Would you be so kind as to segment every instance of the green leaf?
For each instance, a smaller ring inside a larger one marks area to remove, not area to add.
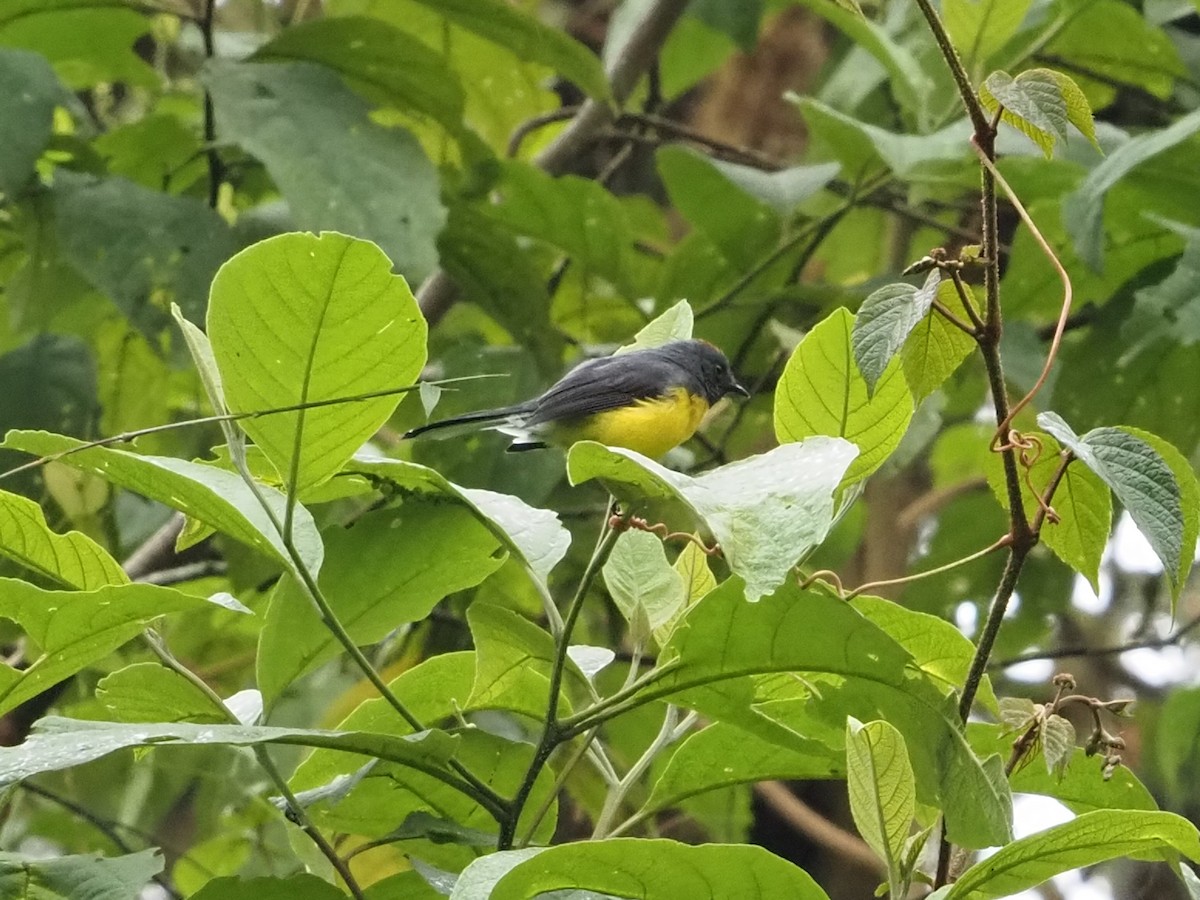
[[[745,193],[772,208],[776,214],[785,220],[794,214],[802,203],[816,195],[838,175],[841,167],[837,162],[803,166],[795,166],[773,171],[707,157],[709,163],[722,175]]]
[[[891,284],[872,292],[863,302],[855,318],[851,334],[851,345],[858,370],[866,381],[868,400],[874,396],[875,387],[893,359],[904,345],[910,334],[925,317],[929,315],[941,281],[941,271],[933,269],[921,289],[906,283]]]
[[[6,0],[4,13],[0,13],[0,46],[16,47],[35,52],[49,60],[62,80],[72,89],[79,90],[101,83],[120,83],[152,90],[159,85],[158,74],[136,52],[135,45],[151,28],[151,19],[121,0],[71,0],[67,3],[47,0]]]
[[[50,529],[39,505],[23,497],[0,490],[0,553],[25,568],[68,588],[91,590],[104,586],[126,583],[128,579],[118,562],[92,539],[77,531],[59,534]]]
[[[1033,69],[1021,73],[1015,78],[1002,71],[995,72],[986,79],[979,91],[979,99],[985,110],[990,113],[1003,106],[1002,119],[1024,133],[1041,148],[1047,159],[1052,156],[1056,137],[1065,140],[1068,121],[1066,101],[1058,81],[1049,70]]]
[[[1101,271],[1103,264],[1104,242],[1103,226],[1105,197],[1109,190],[1134,169],[1149,159],[1174,147],[1200,131],[1200,109],[1178,119],[1168,127],[1134,137],[1117,148],[1102,162],[1092,170],[1076,190],[1065,198],[1063,205],[1063,218],[1076,250],[1081,259],[1097,272]]]
[[[1173,581],[1175,588],[1172,593],[1172,615],[1180,592],[1186,583],[1195,559],[1195,550],[1200,532],[1200,489],[1195,471],[1186,457],[1172,444],[1160,437],[1147,431],[1123,425],[1121,430],[1147,443],[1170,467],[1179,489],[1184,522],[1179,565]]]
[[[834,492],[855,456],[854,448],[842,439],[814,438],[731,463],[694,478],[668,469],[633,451],[587,442],[575,443],[568,455],[568,477],[573,485],[597,478],[616,494],[640,499],[678,498],[706,525],[720,545],[731,570],[746,581],[746,596],[753,601],[785,581],[792,567],[824,539],[834,518]]]
[[[426,361],[426,324],[404,280],[391,274],[391,263],[374,244],[336,234],[283,234],[252,246],[229,261],[214,279],[207,328],[231,412],[254,412],[381,391],[414,383]],[[293,492],[319,484],[338,471],[390,416],[399,400],[391,395],[243,420],[241,425],[272,462]]]
[[[750,267],[761,257],[765,248],[774,248],[782,234],[780,216],[767,204],[748,193],[720,172],[705,155],[681,146],[665,146],[656,153],[657,168],[671,203],[697,231],[707,236],[733,265],[742,269]]]
[[[417,498],[396,508],[372,511],[360,516],[350,528],[333,528],[324,532],[325,558],[318,583],[339,621],[358,645],[378,642],[401,625],[425,619],[437,604],[452,593],[475,586],[495,571],[505,559],[494,535],[464,506]],[[259,639],[257,662],[258,685],[268,703],[275,701],[294,680],[337,655],[343,647],[323,624],[300,583],[290,575],[273,591]]]
[[[688,13],[714,30],[726,34],[746,53],[752,52],[758,39],[760,21],[764,11],[764,0],[743,0],[737,3],[729,3],[724,0],[697,0],[689,6]]]
[[[913,53],[905,46],[896,41],[883,25],[865,18],[855,2],[820,0],[800,0],[805,6],[828,21],[847,36],[856,45],[862,47],[874,57],[887,72],[889,87],[908,119],[917,123],[925,130],[931,119],[931,98],[937,86]]]
[[[340,889],[313,874],[302,873],[286,877],[262,876],[254,878],[224,877],[211,879],[198,891],[191,895],[191,900],[344,900],[345,895]]]
[[[1141,856],[1174,850],[1193,860],[1200,860],[1200,838],[1194,825],[1174,813],[1154,811],[1099,810],[1083,814],[1068,823],[1047,829],[1005,846],[994,855],[968,869],[945,895],[945,900],[985,900],[1003,897],[1036,887],[1058,874],[1118,857]]]
[[[318,19],[289,26],[254,53],[255,60],[314,62],[332,69],[367,97],[399,109],[431,117],[452,132],[460,130],[465,100],[458,75],[440,54],[421,41],[385,22],[364,16],[347,16]]]
[[[0,784],[10,784],[41,773],[61,770],[86,763],[123,749],[172,745],[211,745],[248,746],[268,744],[326,748],[386,760],[425,771],[442,773],[446,762],[454,756],[458,738],[445,732],[430,730],[404,736],[259,726],[173,723],[127,724],[80,720],[49,716],[39,720],[23,745],[0,749]]]
[[[5,578],[0,580],[4,598],[3,617],[17,623],[39,652],[24,669],[0,664],[0,715],[8,711],[102,658],[139,634],[149,622],[161,615],[200,608],[206,603],[203,599],[173,589],[146,584],[117,584],[86,592],[45,590],[23,581]]]
[[[56,232],[61,253],[93,286],[114,301],[125,314],[146,330],[156,330],[167,323],[160,307],[147,301],[165,291],[192,318],[201,318],[210,286],[218,267],[234,253],[237,245],[231,230],[215,212],[194,198],[170,196],[119,178],[100,179],[62,170],[56,172],[53,188]]]
[[[1061,418],[1052,412],[1038,415],[1038,424],[1057,439],[1100,477],[1114,492],[1163,563],[1175,597],[1180,589],[1184,561],[1183,546],[1184,536],[1191,529],[1184,515],[1180,485],[1172,469],[1157,450],[1141,437],[1124,428],[1096,428],[1079,438]],[[1189,554],[1194,553],[1194,546],[1189,548]]]
[[[915,401],[919,402],[936,390],[952,375],[975,348],[976,344],[972,337],[948,322],[944,316],[931,314],[921,321],[910,333],[900,353],[904,375]],[[937,290],[937,299],[953,310],[958,300],[954,284],[944,280]],[[970,286],[964,286],[970,298]]]
[[[955,625],[938,616],[909,609],[893,601],[862,594],[851,601],[852,607],[883,630],[912,656],[917,667],[938,684],[942,693],[947,695],[959,691],[967,676],[975,653],[975,646]],[[978,690],[977,701],[993,712],[999,707],[989,678],[985,674]]]
[[[846,726],[847,779],[851,811],[859,833],[887,866],[890,889],[893,897],[905,896],[908,875],[903,869],[903,850],[916,810],[915,779],[902,734],[883,720],[864,724],[851,717]]]
[[[491,222],[506,227],[514,233],[535,238],[563,251],[587,274],[601,276],[628,298],[635,298],[644,293],[639,287],[637,269],[639,265],[634,246],[636,238],[625,209],[620,200],[596,181],[572,175],[554,177],[527,163],[511,161],[505,165],[503,179],[497,187],[498,201],[482,210]]]
[[[554,846],[522,859],[494,882],[489,900],[520,900],[561,889],[593,891],[642,900],[676,900],[680,897],[736,896],[748,900],[788,897],[797,900],[827,900],[827,896],[805,872],[762,848],[743,845],[711,845],[692,846],[661,839],[615,839]],[[464,879],[481,863],[475,863],[464,872]],[[496,854],[481,861],[496,860]],[[454,896],[468,897],[456,890]]]
[[[158,663],[146,662],[127,666],[102,678],[96,686],[96,697],[117,721],[129,723],[138,722],[155,722],[228,723],[228,717],[225,711],[216,707],[206,694],[180,674]]]
[[[1084,135],[1097,150],[1101,150],[1095,132],[1094,120],[1091,106],[1082,90],[1072,77],[1062,72],[1048,69],[1043,71],[1048,72],[1058,85],[1066,105],[1066,113],[1068,122]]]
[[[400,128],[385,128],[371,120],[369,105],[330,71],[312,63],[241,63],[214,61],[207,65],[202,79],[213,97],[218,131],[224,140],[236,142],[262,161],[286,200],[297,225],[313,231],[334,230],[376,242],[405,277],[420,281],[437,267],[436,238],[447,218],[438,195],[438,174],[413,136]]]
[[[788,96],[800,109],[816,146],[825,154],[839,161],[847,178],[863,176],[885,167],[902,179],[914,177],[932,163],[960,163],[969,157],[968,133],[963,124],[953,124],[930,134],[899,134],[853,118],[813,98]]]
[[[544,273],[535,256],[523,249],[517,236],[494,226],[487,213],[476,205],[462,202],[451,205],[447,225],[437,239],[441,266],[454,280],[461,294],[461,301],[476,304],[512,335],[515,343],[532,351],[543,370],[556,371],[561,365],[563,345],[562,337],[550,320],[551,303]]]
[[[397,491],[449,497],[465,504],[488,529],[522,562],[542,593],[548,597],[547,580],[551,570],[565,557],[572,537],[553,511],[531,507],[517,497],[487,490],[463,488],[448,481],[432,469],[412,463],[392,460],[366,460],[354,459],[343,474],[364,476],[380,481]]]
[[[102,857],[97,854],[60,856],[52,858],[31,857],[13,853],[0,853],[0,895],[9,900],[125,900],[139,895],[151,878],[162,871],[164,863],[158,848],[149,848],[140,852],[118,857]]]
[[[789,359],[775,392],[774,417],[776,436],[782,442],[800,441],[815,435],[826,435],[844,438],[857,446],[861,452],[844,476],[847,483],[862,480],[877,469],[898,445],[913,414],[913,402],[898,361],[893,359],[876,383],[874,394],[869,396],[867,383],[853,362],[851,338],[852,316],[844,309],[838,309],[810,331]]]
[[[799,746],[783,747],[730,724],[716,722],[687,737],[671,757],[651,789],[651,794],[639,814],[645,816],[673,807],[690,798],[706,792],[735,785],[768,780],[827,780],[845,777],[844,755],[835,753],[819,741],[796,742]]]
[[[467,703],[474,674],[475,652],[453,652],[430,657],[390,681],[388,687],[420,722],[434,722],[449,718],[456,710],[468,711]],[[365,732],[400,736],[414,733],[412,727],[383,697],[375,696],[360,704],[336,726],[339,732]],[[355,772],[362,764],[361,758],[331,749],[315,749],[300,765],[291,781],[293,789],[303,791],[327,784],[339,775]]]
[[[611,97],[607,79],[595,55],[581,44],[561,31],[544,24],[534,16],[518,11],[501,0],[417,0],[420,4],[429,8],[455,24],[504,47],[519,57],[549,66],[574,83],[595,99],[605,101]]]
[[[34,166],[50,138],[54,109],[63,96],[63,90],[49,64],[41,55],[25,51],[0,49],[0,121],[4,121],[7,133],[5,142],[0,147],[0,194],[13,195],[28,182],[34,171]]]
[[[682,577],[667,561],[663,543],[656,535],[641,530],[629,530],[619,536],[603,570],[604,582],[614,603],[629,623],[644,616],[650,629],[658,631],[678,616],[686,601],[685,587]]]
[[[672,341],[690,339],[693,335],[694,316],[691,306],[687,300],[680,300],[638,331],[632,342],[619,348],[614,355],[619,355],[641,349],[657,347]]]
[[[1065,563],[1088,580],[1094,590],[1099,591],[1098,579],[1100,563],[1111,531],[1112,511],[1111,491],[1100,476],[1084,465],[1072,463],[1062,477],[1051,504],[1059,518],[1058,523],[1048,520],[1043,524],[1040,536],[1042,541]],[[1043,496],[1062,460],[1057,454],[1050,452],[1048,448],[1028,470],[1028,483]],[[998,457],[990,461],[987,476],[994,495],[1004,508],[1008,509],[1008,495],[1001,462]],[[1031,517],[1038,509],[1037,501],[1030,491],[1022,490],[1022,497],[1026,515]]]
[[[273,523],[256,496],[238,475],[217,467],[168,457],[145,456],[104,447],[85,447],[85,443],[72,438],[41,432],[12,431],[7,434],[1,446],[41,456],[65,453],[59,460],[63,464],[97,474],[114,484],[129,489],[174,508],[272,557],[290,568],[294,565]],[[319,570],[323,552],[319,535],[308,511],[298,505],[294,514],[293,539],[301,561],[314,574]],[[259,484],[258,495],[264,498],[276,520],[282,521],[286,500],[278,491]]]
[[[543,718],[548,704],[550,675],[555,655],[554,641],[550,634],[514,611],[488,603],[474,603],[468,610],[468,620],[476,648],[477,658],[473,685],[466,705],[473,709],[500,709],[523,713],[534,718]],[[568,662],[566,671],[576,684],[586,690],[586,678],[573,663]],[[564,695],[560,700],[560,714],[569,714],[570,703]]]
[[[791,732],[802,734],[813,727],[813,714],[837,723],[833,736],[841,736],[846,715],[882,714],[905,734],[920,792],[931,803],[936,795],[947,816],[951,840],[969,847],[992,846],[1009,840],[1011,807],[1005,780],[995,781],[970,751],[962,733],[955,701],[913,670],[911,656],[896,642],[843,601],[789,584],[758,603],[746,603],[737,579],[730,579],[694,605],[659,656],[660,662],[672,661],[671,670],[640,693],[644,701],[672,697],[672,702],[705,710],[715,687],[728,686],[734,703],[754,704],[753,690],[745,687],[745,676],[777,672],[838,676],[821,680],[820,693],[804,697],[797,707],[802,721]],[[768,647],[763,645],[763,634],[773,635]],[[775,711],[768,714],[788,725]],[[774,739],[778,731],[761,734]]]
[[[945,26],[955,47],[959,50],[968,69],[974,70],[976,64],[984,62],[1005,45],[1017,32],[1033,0],[943,0],[941,12]]]

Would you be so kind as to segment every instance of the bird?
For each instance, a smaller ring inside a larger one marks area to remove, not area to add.
[[[729,361],[719,348],[703,340],[687,339],[590,360],[573,368],[540,396],[511,406],[478,411],[433,422],[407,432],[406,439],[444,430],[450,436],[465,428],[498,430],[515,438],[508,451],[534,450],[553,445],[566,447],[578,441],[589,440],[634,451],[653,459],[661,458],[694,434],[708,410],[727,394],[751,395],[734,377]]]

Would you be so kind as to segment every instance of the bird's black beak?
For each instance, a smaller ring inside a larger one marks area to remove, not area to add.
[[[728,393],[738,394],[745,398],[750,398],[750,391],[735,379],[731,379],[728,388]]]

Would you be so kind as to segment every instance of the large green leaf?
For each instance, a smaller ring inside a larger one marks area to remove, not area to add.
[[[477,585],[504,562],[496,539],[464,506],[417,500],[395,508],[364,513],[350,528],[335,528],[324,532],[325,558],[318,583],[339,621],[356,643],[376,643],[401,625],[425,619],[435,605],[450,594]],[[337,655],[342,646],[325,627],[297,579],[288,577],[273,592],[259,640],[257,667],[258,686],[269,704],[300,676]]]
[[[480,35],[470,29],[470,23],[459,24],[453,16],[454,7],[417,0],[329,0],[325,7],[329,15],[366,15],[389,23],[401,31],[420,40],[445,58],[447,65],[458,74],[465,97],[464,122],[495,148],[503,147],[519,124],[561,106],[561,100],[552,88],[554,71],[531,57]],[[424,136],[425,146],[439,149],[439,163],[447,153],[443,131]],[[523,144],[523,156],[537,149],[539,136],[533,136]]]
[[[201,318],[210,285],[219,266],[234,253],[237,244],[231,230],[215,212],[196,199],[170,196],[120,178],[101,179],[61,170],[56,173],[53,191],[56,230],[61,253],[95,288],[111,298],[126,315],[146,329],[165,325],[164,303],[152,304],[150,299],[165,291],[192,318]]]
[[[496,900],[520,900],[561,889],[592,891],[641,900],[676,900],[680,897],[735,897],[751,900],[786,897],[796,900],[827,900],[827,895],[803,870],[757,846],[710,844],[695,847],[663,839],[618,839],[584,842],[549,848],[523,859],[493,882],[490,894],[478,894]],[[462,877],[470,876],[470,866]]]
[[[259,411],[381,391],[414,383],[424,364],[426,325],[404,280],[391,274],[389,261],[374,244],[336,234],[284,234],[252,246],[227,262],[214,280],[207,327],[231,412]],[[298,492],[320,483],[336,472],[387,419],[398,404],[396,396],[360,400],[242,421],[243,427],[268,456],[291,489]]]
[[[1104,246],[1104,208],[1106,193],[1132,170],[1153,157],[1175,146],[1200,131],[1200,109],[1178,119],[1166,128],[1140,135],[1126,142],[1109,154],[1065,200],[1063,206],[1063,217],[1078,256],[1098,273],[1103,266]]]
[[[0,895],[9,900],[125,900],[139,895],[151,878],[162,871],[164,863],[157,848],[149,848],[140,852],[118,857],[103,857],[95,854],[58,856],[50,858],[32,857],[11,853],[0,853]]]
[[[1191,522],[1185,519],[1180,485],[1172,468],[1152,445],[1129,429],[1119,428],[1096,428],[1079,438],[1056,413],[1041,413],[1037,423],[1071,451],[1112,489],[1162,561],[1176,597],[1181,588],[1184,559],[1183,546],[1185,535],[1190,532],[1192,544],[1188,549],[1188,562],[1194,553],[1196,513],[1190,513]]]
[[[72,719],[50,716],[38,721],[25,743],[16,747],[0,749],[0,784],[10,784],[41,773],[61,770],[95,760],[120,750],[139,747],[216,745],[243,746],[274,744],[333,749],[394,762],[432,773],[442,773],[446,762],[454,755],[458,738],[445,732],[430,730],[403,736],[260,726],[173,723],[127,724]]]
[[[254,59],[270,61],[308,61],[322,64],[336,71],[368,97],[402,110],[430,116],[451,131],[460,128],[464,104],[463,92],[456,73],[447,65],[444,57],[425,44],[388,23],[362,16],[348,16],[318,19],[289,27],[255,52]]]
[[[0,713],[6,712],[100,659],[141,633],[147,624],[159,616],[204,607],[204,599],[169,588],[145,584],[117,584],[86,592],[50,591],[16,579],[0,579],[4,599],[0,615],[19,624],[39,651],[22,670],[6,664],[0,666]]]
[[[34,170],[34,164],[50,138],[54,108],[64,93],[45,57],[26,51],[0,49],[0,121],[5,121],[6,139],[0,146],[0,193],[12,195],[28,181]]]
[[[291,568],[294,564],[272,520],[282,521],[287,499],[274,489],[260,484],[254,493],[238,475],[215,466],[167,457],[146,456],[105,447],[86,447],[83,441],[49,433],[13,431],[7,434],[2,446],[41,456],[66,453],[59,462],[102,476],[110,482],[172,507],[274,558]],[[293,542],[302,563],[314,574],[319,570],[323,552],[320,537],[309,513],[302,507],[295,508],[293,526]],[[271,509],[270,515],[262,508],[260,496]]]
[[[1176,814],[1158,811],[1098,810],[1081,815],[1068,823],[1047,829],[1005,846],[994,855],[968,869],[939,900],[986,900],[1003,897],[1036,887],[1058,874],[1118,857],[1176,851],[1195,861],[1200,861],[1200,838],[1194,825]]]
[[[956,626],[940,617],[908,608],[893,601],[864,594],[853,599],[850,604],[869,620],[883,630],[912,656],[915,664],[934,681],[940,684],[941,692],[948,695],[959,690],[966,679],[975,653],[975,646]],[[999,709],[990,680],[984,675],[978,694],[978,701],[994,713]]]
[[[449,482],[434,470],[414,463],[391,460],[356,459],[346,466],[345,473],[364,475],[396,491],[446,496],[464,503],[495,536],[523,563],[542,593],[548,596],[547,580],[551,571],[565,556],[571,541],[571,535],[564,527],[556,514],[549,510],[532,507],[517,497],[488,490],[464,488]]]
[[[793,734],[806,733],[820,721],[838,722],[830,736],[835,740],[844,728],[845,716],[886,718],[905,735],[923,802],[938,800],[946,814],[952,841],[977,848],[1005,842],[1010,834],[1011,803],[1003,777],[996,780],[1000,762],[996,756],[982,766],[965,741],[954,700],[924,676],[913,671],[911,658],[903,647],[845,603],[823,593],[787,585],[756,604],[746,603],[737,579],[730,579],[693,606],[658,658],[673,663],[670,671],[642,692],[643,699],[673,697],[672,701],[712,712],[713,688],[725,691],[719,702],[744,706],[758,702],[745,677],[776,672],[797,672],[836,677],[784,711],[797,720],[795,726],[780,718]],[[763,646],[763,634],[773,635],[769,646]],[[779,732],[762,731],[772,741]]]
[[[28,569],[65,587],[83,590],[92,590],[106,585],[126,583],[128,579],[118,562],[92,539],[77,531],[59,534],[50,529],[39,505],[23,497],[0,490],[0,553]]]
[[[710,529],[731,569],[745,580],[747,597],[754,600],[783,583],[792,567],[824,539],[834,518],[834,493],[856,454],[852,445],[840,439],[819,437],[773,449],[767,453],[732,463],[693,478],[666,468],[633,451],[586,442],[575,443],[568,456],[568,474],[573,485],[596,478],[620,496],[637,498],[679,498]]]
[[[651,793],[640,814],[646,815],[666,809],[705,792],[740,784],[769,780],[826,780],[845,777],[845,755],[836,753],[820,742],[810,740],[807,745],[783,747],[727,723],[715,722],[688,737],[677,749],[653,784]]]
[[[844,476],[848,482],[861,480],[878,468],[898,445],[913,414],[913,402],[898,360],[893,359],[876,382],[874,395],[869,395],[867,383],[854,363],[851,337],[853,318],[845,309],[838,309],[809,332],[789,360],[775,392],[774,417],[776,435],[781,442],[801,441],[814,435],[826,435],[844,438],[857,446],[860,453]]]
[[[34,51],[49,60],[62,80],[73,89],[89,88],[98,83],[121,83],[152,89],[159,85],[159,74],[135,51],[135,45],[151,28],[151,19],[122,0],[70,0],[64,3],[53,0],[7,0],[0,14],[0,45]]]
[[[851,812],[860,835],[886,864],[892,897],[903,896],[903,886],[906,881],[903,862],[904,849],[916,812],[915,780],[903,737],[891,724],[881,720],[864,724],[850,717],[846,727],[847,778]]]
[[[238,63],[217,61],[207,65],[203,79],[214,99],[218,132],[224,140],[236,142],[262,161],[289,205],[297,225],[310,230],[334,230],[377,242],[403,275],[418,281],[435,269],[437,259],[435,240],[446,219],[438,196],[438,174],[413,136],[400,128],[386,128],[371,121],[369,105],[330,71],[312,63]]]
[[[220,708],[194,684],[175,671],[155,662],[145,662],[127,666],[102,678],[96,686],[96,698],[118,722],[155,722],[228,723],[228,712]]]
[[[1003,108],[1002,119],[1025,134],[1041,148],[1047,159],[1051,158],[1056,140],[1066,140],[1069,121],[1066,97],[1055,73],[1046,69],[1030,69],[1014,77],[1003,71],[992,73],[980,88],[980,100],[986,112],[994,113],[997,108]]]

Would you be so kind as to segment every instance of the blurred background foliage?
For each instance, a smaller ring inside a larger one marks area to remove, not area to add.
[[[603,67],[619,66],[630,29],[652,4],[645,0],[282,0],[3,0],[0,28],[0,428],[48,429],[86,439],[203,415],[203,393],[167,311],[172,301],[199,323],[215,270],[241,247],[284,230],[335,230],[376,241],[415,288],[431,325],[429,377],[506,373],[443,393],[436,415],[511,402],[538,391],[578,358],[606,352],[683,297],[696,311],[696,334],[723,347],[755,398],[717,409],[700,436],[671,460],[694,471],[772,447],[771,394],[788,354],[811,326],[840,305],[849,308],[931,250],[976,244],[978,176],[958,98],[913,3],[864,0],[865,21],[831,0],[693,0],[617,117],[564,157],[554,145],[580,104],[611,101]],[[1162,435],[1195,461],[1200,427],[1200,12],[1190,0],[942,0],[942,14],[973,78],[1046,64],[1074,76],[1096,112],[1100,152],[1076,135],[1050,159],[1019,133],[1003,134],[1000,166],[1072,273],[1077,299],[1060,362],[1036,406],[1061,413],[1079,433],[1097,425],[1128,424]],[[1088,694],[1137,696],[1125,758],[1165,808],[1200,817],[1200,702],[1192,628],[1200,619],[1200,596],[1186,588],[1172,620],[1159,568],[1125,520],[1106,554],[1096,594],[1042,546],[1027,565],[991,671],[998,692],[1047,699],[1050,674],[1067,669]],[[49,796],[20,791],[5,804],[5,845],[42,841],[69,853],[151,842],[165,847],[185,892],[216,874],[267,872],[293,848],[270,808],[240,803],[252,766],[216,747],[157,758],[114,757],[38,782]],[[904,442],[813,562],[855,585],[938,565],[987,546],[1007,525],[990,488],[985,374],[974,356],[923,403]],[[505,455],[498,435],[402,445],[398,437],[426,416],[413,395],[376,439],[380,450],[431,464],[456,483],[517,494],[589,534],[605,500],[596,489],[567,489],[560,453]],[[772,798],[740,787],[694,800],[662,830],[675,837],[758,841],[808,868],[835,896],[858,896],[871,879],[795,826]],[[127,559],[168,521],[169,510],[55,464],[6,483],[41,502],[53,527],[79,529]],[[1004,356],[1014,389],[1026,390],[1037,377],[1060,298],[1055,273],[1009,207],[1002,205]],[[390,676],[431,654],[469,645],[462,611],[479,595],[536,615],[539,602],[513,565],[373,649]],[[256,625],[190,613],[168,626],[173,651],[226,696],[253,683]],[[258,610],[273,573],[262,559],[234,543],[212,537],[145,570],[188,570],[197,590],[229,589]],[[906,606],[946,617],[972,635],[1000,575],[997,557],[893,593]],[[330,726],[367,694],[351,671],[331,663],[291,687],[273,722]],[[96,680],[139,657],[132,649],[6,718],[0,739],[13,744],[50,705],[75,716],[97,715]],[[201,458],[222,440],[215,428],[200,427],[139,438],[138,450]],[[847,823],[843,786],[816,784],[797,789],[824,817]],[[1135,863],[1106,868],[1114,896],[1168,896],[1169,887],[1134,889]],[[596,643],[611,645],[619,627],[597,610],[586,624]],[[656,724],[637,715],[613,724],[635,746]],[[1100,169],[1118,147],[1148,140],[1122,172]],[[588,537],[555,577],[574,584]],[[18,636],[0,622],[0,642],[15,648]],[[337,502],[319,508],[325,522],[338,519]]]

